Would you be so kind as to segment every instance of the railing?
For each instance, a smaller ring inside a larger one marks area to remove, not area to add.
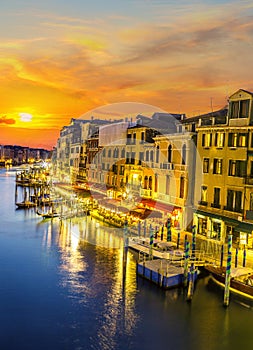
[[[144,197],[152,197],[152,190],[150,189],[145,189],[141,188],[140,191],[140,195]]]

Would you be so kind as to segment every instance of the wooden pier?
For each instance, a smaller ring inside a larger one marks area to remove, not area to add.
[[[184,267],[180,264],[174,264],[169,261],[165,259],[157,259],[153,260],[147,260],[137,263],[137,274],[154,283],[165,289],[168,289],[183,286],[184,284]],[[194,277],[194,281],[197,277],[197,272]],[[190,270],[188,274],[188,280],[190,277]]]

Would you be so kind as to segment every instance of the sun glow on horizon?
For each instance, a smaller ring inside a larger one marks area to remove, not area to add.
[[[25,113],[21,112],[23,113],[19,113],[20,119],[20,121],[25,122],[31,122],[33,117],[30,113]]]

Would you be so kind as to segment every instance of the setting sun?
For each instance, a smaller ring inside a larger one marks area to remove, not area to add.
[[[27,113],[19,113],[20,119],[20,121],[25,122],[31,122],[33,117],[31,114]]]

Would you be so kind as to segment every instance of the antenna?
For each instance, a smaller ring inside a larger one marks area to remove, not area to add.
[[[211,108],[211,112],[213,115],[213,98],[211,96],[210,100]]]

